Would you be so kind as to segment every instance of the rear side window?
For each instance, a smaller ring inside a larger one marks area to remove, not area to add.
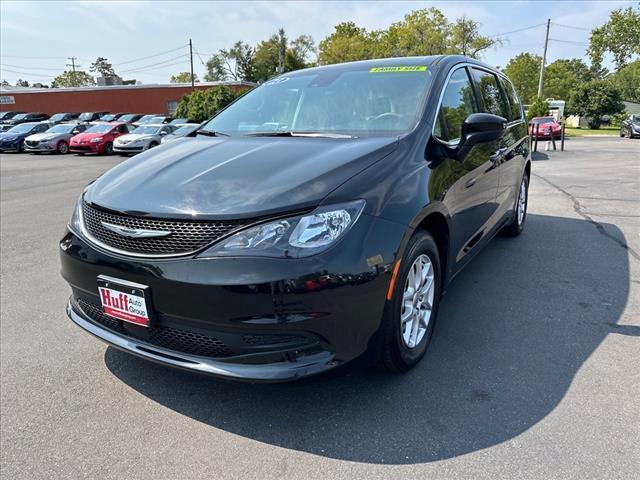
[[[459,140],[461,136],[462,126],[467,116],[478,111],[472,85],[468,75],[466,69],[462,68],[457,70],[452,74],[444,91],[441,105],[434,130],[434,135],[438,138],[446,142],[455,142]]]
[[[502,89],[505,94],[508,103],[508,107],[509,115],[507,118],[509,121],[513,121],[522,119],[522,109],[521,105],[514,88],[510,81],[504,78],[499,77],[500,82]]]
[[[505,118],[509,118],[508,112],[506,110],[498,83],[497,78],[494,74],[473,68],[472,70],[474,78],[484,105],[484,112],[501,116]]]

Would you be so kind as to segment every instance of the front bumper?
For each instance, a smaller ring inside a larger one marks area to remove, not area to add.
[[[104,147],[102,144],[98,144],[88,145],[90,144],[77,145],[71,144],[69,147],[69,151],[72,153],[101,153]]]
[[[119,153],[137,153],[141,152],[145,149],[145,145],[137,146],[123,146],[115,144],[114,143],[113,150],[114,152]]]
[[[0,152],[15,152],[20,150],[20,142],[16,142],[18,143],[7,144],[7,143],[0,145]]]
[[[106,342],[135,355],[167,365],[229,378],[253,381],[286,381],[318,373],[359,357],[373,345],[386,305],[386,294],[397,249],[405,232],[404,226],[363,214],[344,240],[325,253],[304,259],[238,258],[201,259],[190,257],[167,259],[146,259],[126,257],[105,251],[70,232],[61,240],[62,275],[73,288],[68,314],[75,323]],[[82,306],[88,304],[99,305],[97,275],[104,275],[149,286],[154,322],[150,329],[123,324],[112,327]],[[153,328],[175,332],[180,335],[199,335],[219,341],[228,348],[223,354],[196,354],[182,344],[158,342]],[[276,338],[277,341],[246,342],[246,338]]]
[[[27,152],[52,152],[56,151],[57,145],[56,143],[44,144],[41,143],[35,146],[30,146],[29,144],[25,142],[24,149]]]

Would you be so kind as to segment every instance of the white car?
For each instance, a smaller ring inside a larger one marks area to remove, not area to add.
[[[116,138],[113,143],[113,151],[120,154],[126,154],[137,153],[154,147],[160,144],[163,137],[173,132],[175,129],[172,125],[152,124],[145,124],[137,127],[130,133]]]

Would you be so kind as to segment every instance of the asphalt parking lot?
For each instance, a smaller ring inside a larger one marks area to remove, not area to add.
[[[57,244],[82,186],[123,158],[111,157],[43,156],[7,154],[0,157],[1,195],[0,449],[3,479],[68,478],[161,479],[234,478],[381,478],[635,478],[640,468],[640,141],[615,138],[583,138],[568,141],[566,152],[538,152],[533,166],[528,223],[519,239],[498,238],[455,280],[443,301],[433,343],[423,363],[406,375],[396,376],[357,366],[331,375],[294,384],[258,385],[225,383],[164,368],[111,349],[75,327],[63,313],[69,289],[59,275]]]

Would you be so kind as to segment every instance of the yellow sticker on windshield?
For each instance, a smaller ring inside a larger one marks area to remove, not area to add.
[[[387,67],[374,67],[370,69],[370,73],[377,73],[398,72],[418,72],[427,71],[427,66],[389,66]]]

